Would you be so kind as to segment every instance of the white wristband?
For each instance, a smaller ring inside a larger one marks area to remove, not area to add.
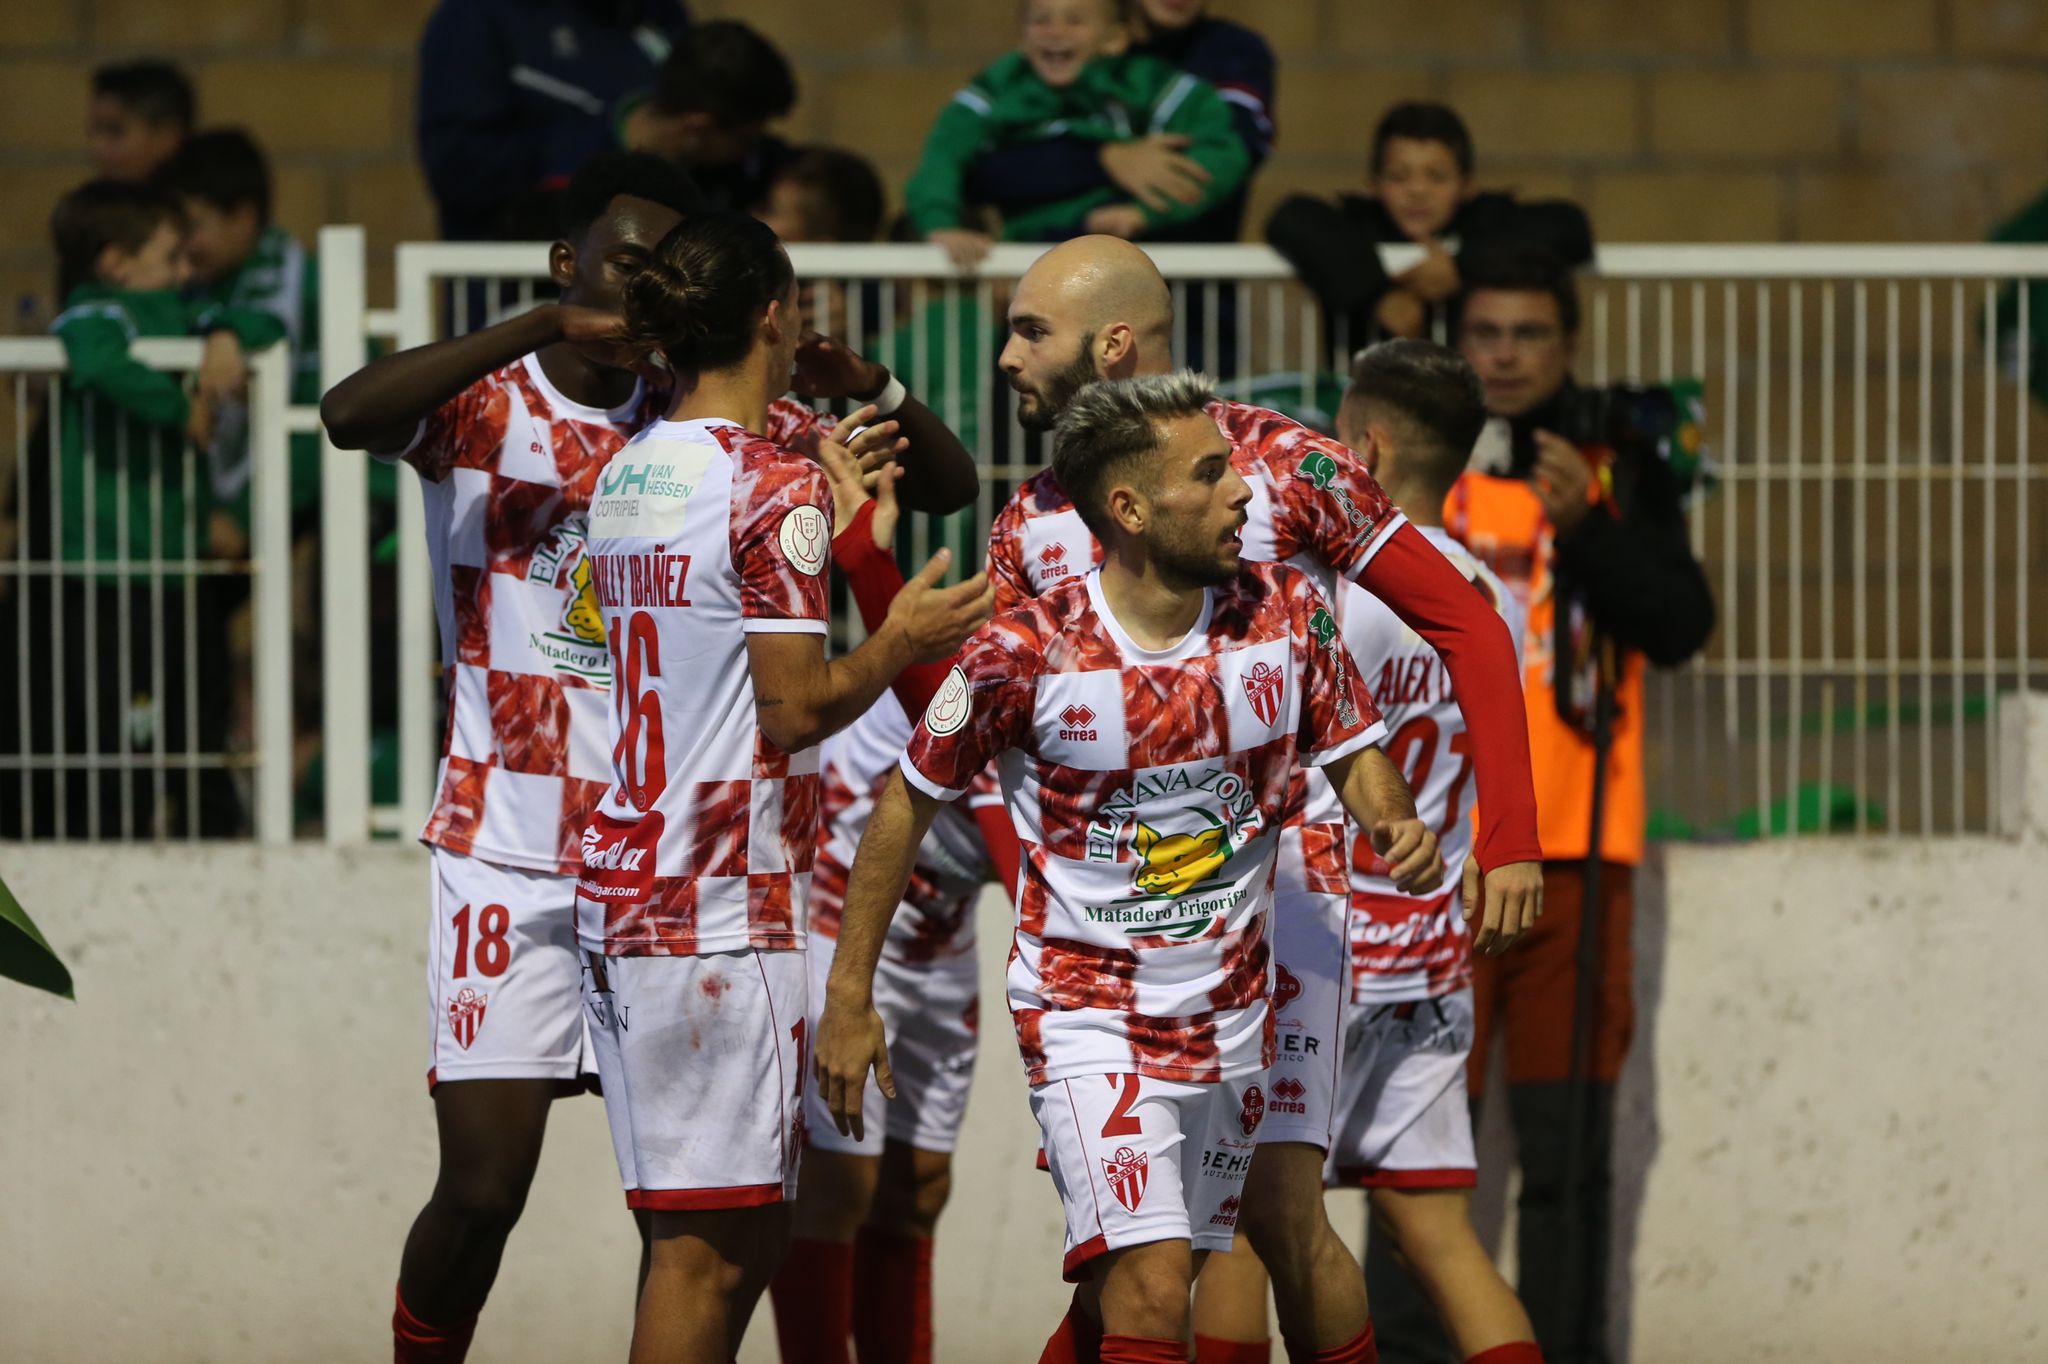
[[[874,407],[878,418],[891,416],[902,404],[908,396],[907,389],[900,379],[891,373],[889,379],[878,395],[865,401]]]

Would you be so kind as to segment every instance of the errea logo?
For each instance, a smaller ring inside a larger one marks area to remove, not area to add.
[[[1046,546],[1038,556],[1040,564],[1048,570],[1063,569],[1067,549],[1063,543],[1054,543]]]
[[[1058,714],[1063,726],[1059,733],[1060,740],[1068,742],[1095,742],[1099,734],[1091,727],[1097,713],[1084,704],[1070,704]]]

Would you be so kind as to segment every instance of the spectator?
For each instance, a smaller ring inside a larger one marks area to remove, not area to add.
[[[621,140],[629,147],[665,155],[688,170],[712,206],[748,211],[761,203],[774,176],[791,154],[787,144],[767,132],[767,124],[788,115],[798,96],[794,73],[782,53],[766,38],[744,23],[721,21],[696,25],[664,63],[650,97],[630,104],[621,123]]]
[[[1068,136],[1102,145],[1161,134],[1186,136],[1185,154],[1206,176],[1191,198],[1128,196],[1119,185],[1105,184],[1076,193],[1034,186],[1030,195],[1014,197],[1004,212],[1001,235],[1006,240],[1059,240],[1086,232],[1145,238],[1201,217],[1241,189],[1252,160],[1238,136],[1229,106],[1212,86],[1158,59],[1128,53],[1129,35],[1118,0],[1025,0],[1021,47],[976,76],[939,114],[905,194],[912,223],[925,238],[943,246],[957,265],[968,269],[985,257],[991,238],[972,224],[966,194],[967,170],[985,152]]]
[[[1039,196],[1071,197],[1114,186],[1147,206],[1202,203],[1208,172],[1186,152],[1190,141],[1185,134],[1159,133],[1107,144],[1070,135],[988,150],[974,160],[966,176],[966,198],[1006,213],[1028,206]],[[1136,0],[1130,53],[1161,59],[1215,86],[1229,106],[1237,132],[1255,172],[1271,152],[1274,130],[1270,114],[1275,84],[1275,61],[1265,40],[1245,26],[1207,16],[1208,0]],[[1150,233],[1153,240],[1234,241],[1240,236],[1250,174],[1244,184],[1195,217]]]
[[[88,147],[97,177],[130,183],[146,180],[175,153],[191,131],[196,117],[196,100],[190,81],[175,65],[159,60],[145,59],[102,66],[93,73],[88,115]]]
[[[417,127],[423,172],[437,205],[442,236],[455,241],[527,236],[536,217],[535,200],[553,196],[588,156],[611,145],[628,96],[647,87],[689,26],[682,0],[522,0],[517,5],[488,0],[442,0],[428,20],[421,40]]]
[[[1544,865],[1544,916],[1512,953],[1475,959],[1475,1038],[1468,1078],[1476,1094],[1484,1085],[1490,1030],[1498,1023],[1505,1034],[1509,1110],[1522,1174],[1518,1228],[1519,1291],[1536,1326],[1545,1359],[1561,1364],[1604,1360],[1608,1195],[1614,1090],[1632,1030],[1631,932],[1633,872],[1644,846],[1643,664],[1678,664],[1702,647],[1714,624],[1714,605],[1704,574],[1692,554],[1674,482],[1655,452],[1621,448],[1613,435],[1587,429],[1588,394],[1571,380],[1579,307],[1569,273],[1550,257],[1481,255],[1464,259],[1458,342],[1484,384],[1488,409],[1511,433],[1506,476],[1467,472],[1445,502],[1445,527],[1503,579],[1527,612],[1524,682]],[[1593,999],[1586,1025],[1583,1107],[1574,1118],[1571,1080],[1581,926],[1596,871]],[[1389,1358],[1410,1358],[1392,1325],[1411,1289],[1389,1282],[1383,1265],[1368,1270]],[[1609,740],[1600,830],[1593,836],[1596,737]]]
[[[854,153],[833,147],[817,146],[795,149],[774,175],[754,212],[785,243],[826,242],[872,242],[880,235],[885,210],[885,189],[871,162]]]
[[[1432,310],[1448,303],[1460,289],[1460,260],[1468,255],[1511,249],[1543,252],[1569,268],[1591,261],[1593,246],[1590,224],[1579,206],[1563,201],[1520,202],[1509,192],[1476,190],[1472,141],[1462,119],[1446,105],[1422,102],[1397,103],[1382,119],[1374,134],[1369,195],[1342,195],[1336,204],[1308,196],[1292,196],[1278,207],[1266,226],[1268,239],[1322,303],[1331,322],[1343,320],[1353,346],[1384,336],[1419,337],[1427,328]],[[1424,247],[1425,259],[1396,276],[1388,276],[1376,248],[1382,243],[1415,243]]]
[[[187,436],[204,446],[213,434],[213,414],[246,385],[244,350],[279,340],[284,326],[266,314],[188,303],[177,292],[186,282],[185,227],[175,199],[151,186],[94,180],[64,197],[51,223],[66,308],[52,324],[67,353],[57,477],[61,493],[57,542],[50,557],[68,562],[115,561],[108,569],[67,580],[61,616],[82,623],[63,643],[97,661],[69,672],[89,699],[71,712],[66,751],[147,754],[159,744],[169,753],[219,754],[225,748],[227,707],[215,691],[189,701],[200,716],[196,734],[185,724],[189,670],[217,680],[226,650],[218,597],[209,580],[191,586],[198,614],[187,619],[188,561],[207,557],[193,530],[205,520],[205,485],[188,505]],[[230,835],[241,826],[240,810],[225,768],[210,768],[198,779],[199,809],[158,809],[148,774],[121,769],[99,782],[95,807],[73,813],[70,828],[77,833],[96,812],[105,835],[125,828],[144,838],[173,830]],[[178,377],[147,368],[128,353],[134,338],[196,335],[208,338],[196,395],[189,397]],[[96,638],[83,640],[84,622],[97,620]],[[189,788],[176,781],[174,799]]]
[[[284,330],[292,363],[291,400],[312,405],[319,401],[318,287],[315,263],[295,239],[272,221],[271,179],[267,159],[251,137],[239,128],[206,131],[193,136],[159,174],[162,185],[178,198],[187,224],[186,255],[192,272],[186,298],[201,305],[264,313],[275,318]],[[213,495],[231,521],[232,532],[246,544],[248,532],[248,451],[244,421],[221,422],[209,449]],[[318,439],[310,432],[292,437],[292,503],[296,519],[312,512],[318,493]]]

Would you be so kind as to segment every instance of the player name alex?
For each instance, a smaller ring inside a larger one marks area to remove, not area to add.
[[[659,607],[680,608],[692,605],[685,591],[691,555],[657,552],[595,555],[591,558],[594,585],[600,601],[615,607],[626,608]]]

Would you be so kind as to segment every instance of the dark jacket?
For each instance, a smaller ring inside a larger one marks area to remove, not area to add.
[[[1255,31],[1225,20],[1204,18],[1178,31],[1132,47],[1130,52],[1159,58],[1215,86],[1229,106],[1238,135],[1250,157],[1252,175],[1271,152],[1274,134],[1271,110],[1275,89],[1275,60],[1269,46]],[[967,201],[1009,212],[1055,200],[1081,197],[1113,185],[1100,162],[1101,142],[1064,136],[984,152],[970,165],[963,185]],[[1146,234],[1148,240],[1235,241],[1240,237],[1251,174],[1243,185],[1196,217]]]
[[[1374,312],[1382,296],[1395,284],[1382,266],[1377,246],[1410,241],[1380,200],[1371,195],[1343,195],[1335,202],[1298,194],[1283,201],[1267,222],[1266,237],[1323,305],[1331,322],[1346,319],[1354,346],[1376,334]],[[1506,247],[1544,251],[1569,268],[1584,265],[1593,258],[1593,235],[1585,212],[1575,204],[1562,200],[1522,202],[1509,192],[1485,191],[1464,202],[1442,235],[1457,259]]]
[[[652,85],[662,61],[689,25],[683,0],[440,0],[421,38],[417,130],[422,168],[438,209],[443,237],[458,240],[488,239],[506,230],[506,220],[543,191],[559,189],[590,155],[614,145],[613,118],[622,97]]]

